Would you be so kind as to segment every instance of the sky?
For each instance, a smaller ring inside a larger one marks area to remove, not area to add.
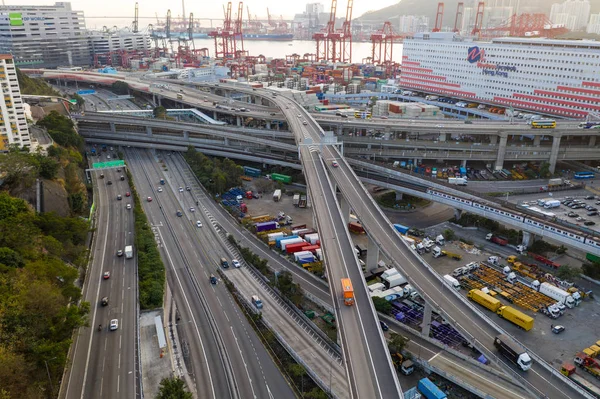
[[[259,19],[266,19],[267,6],[272,17],[278,19],[281,14],[287,19],[291,19],[294,14],[303,12],[307,2],[321,2],[325,7],[327,13],[331,5],[330,0],[300,2],[287,0],[244,0],[244,20],[247,16],[246,5],[250,8],[251,16],[258,15]],[[71,0],[73,10],[83,10],[86,17],[109,16],[130,16],[133,21],[135,0]],[[138,0],[140,17],[153,17],[153,19],[140,19],[140,25],[144,26],[154,21],[155,11],[163,20],[170,7],[173,17],[182,15],[181,0]],[[223,5],[227,4],[226,0],[215,1],[198,1],[186,0],[185,4],[187,17],[190,12],[194,12],[194,18],[223,18]],[[367,11],[379,9],[396,3],[401,0],[356,0],[353,6],[353,18],[358,17]],[[55,0],[4,0],[5,5],[53,5]],[[336,16],[341,17],[345,16],[345,9],[347,5],[347,0],[339,0]],[[232,1],[232,13],[237,12],[238,2]],[[208,26],[208,22],[201,21],[201,26]],[[131,22],[124,22],[128,26]]]

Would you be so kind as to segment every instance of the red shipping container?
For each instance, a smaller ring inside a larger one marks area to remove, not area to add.
[[[329,100],[328,99],[324,99],[323,101],[323,105],[329,105]]]
[[[286,253],[290,254],[293,253],[301,251],[304,246],[306,246],[307,243],[306,242],[302,242],[300,243],[290,244],[286,245]]]
[[[312,234],[317,232],[313,229],[309,229],[309,230],[302,232],[299,234],[298,235],[302,238],[304,238],[306,234]]]
[[[315,250],[320,248],[320,245],[309,245],[311,246],[306,246],[302,248],[302,251],[310,251],[314,253],[317,251]]]

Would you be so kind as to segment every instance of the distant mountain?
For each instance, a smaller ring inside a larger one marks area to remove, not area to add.
[[[355,20],[365,23],[381,23],[385,21],[395,22],[403,15],[423,15],[429,17],[431,26],[435,23],[435,19],[439,0],[401,0],[397,4],[378,10],[367,12]],[[544,13],[549,16],[552,4],[561,1],[541,0],[528,0],[520,2],[520,13]],[[445,5],[443,22],[443,26],[450,26],[454,24],[454,18],[459,0],[444,0]],[[600,0],[590,0],[592,14],[600,12]],[[463,0],[466,7],[476,3],[476,0]]]

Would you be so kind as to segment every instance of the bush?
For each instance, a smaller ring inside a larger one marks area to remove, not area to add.
[[[582,272],[587,276],[593,279],[595,279],[600,280],[600,263],[596,263],[595,262],[591,263],[586,263],[582,265]]]
[[[374,305],[374,306],[377,312],[380,312],[386,314],[391,314],[392,309],[392,305],[386,300],[384,298],[374,297],[372,298]]]
[[[452,241],[454,240],[456,236],[454,231],[450,229],[446,229],[443,231],[443,235],[447,242],[448,241]]]

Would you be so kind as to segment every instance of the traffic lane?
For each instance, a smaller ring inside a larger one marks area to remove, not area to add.
[[[327,269],[332,293],[334,307],[339,321],[339,331],[342,338],[341,345],[345,360],[348,383],[353,397],[366,398],[378,398],[382,397],[379,387],[371,372],[369,355],[366,349],[366,338],[355,308],[342,307],[338,298],[342,298],[340,285],[335,283],[343,277],[349,277],[345,264],[341,246],[336,234],[334,216],[330,213],[338,208],[331,193],[328,197],[327,182],[320,180],[319,171],[324,176],[320,158],[318,154],[314,155],[306,147],[301,149],[302,157],[310,162],[304,163],[308,181],[320,181],[319,185],[313,189],[313,205],[319,221],[320,238],[324,252],[324,257],[328,265]]]
[[[361,334],[351,334],[355,338],[355,342],[349,341],[353,349],[362,344],[365,351],[365,357],[373,366],[359,369],[355,363],[351,362],[352,368],[356,369],[355,373],[364,379],[369,379],[363,383],[375,381],[378,397],[397,397],[399,385],[389,354],[384,336],[379,326],[379,322],[366,286],[362,272],[355,255],[353,246],[346,229],[346,225],[340,213],[334,190],[325,190],[324,195],[325,205],[331,216],[329,227],[333,228],[332,232],[339,251],[335,253],[341,257],[333,262],[328,260],[329,265],[343,265],[343,271],[338,268],[328,268],[332,275],[337,274],[331,284],[335,283],[344,277],[349,277],[354,282],[364,286],[354,288],[355,304],[351,309],[356,319],[356,327],[352,326],[352,331],[359,331]],[[323,176],[328,172],[322,163],[331,164],[331,159],[324,157],[323,161],[314,155],[315,171]],[[345,324],[348,319],[343,319],[343,329],[346,330],[349,326]],[[336,173],[338,169],[332,168],[331,173]],[[325,183],[321,180],[321,187],[325,187]],[[326,242],[323,247],[327,248]]]
[[[411,282],[421,294],[425,298],[431,303],[438,304],[443,303],[446,313],[452,315],[458,328],[464,333],[466,337],[472,336],[478,341],[480,346],[487,348],[491,353],[496,354],[493,344],[493,340],[498,330],[493,328],[487,323],[478,323],[480,316],[468,305],[458,299],[449,301],[448,296],[452,297],[453,293],[448,291],[449,295],[444,294],[445,285],[438,281],[438,277],[432,274],[429,270],[419,266],[418,257],[410,251],[406,245],[398,242],[398,238],[388,233],[393,231],[387,219],[378,209],[372,209],[373,205],[367,202],[365,207],[362,199],[365,193],[354,187],[348,177],[351,173],[346,167],[346,163],[340,163],[340,168],[345,172],[337,175],[340,179],[338,184],[346,198],[365,226],[371,226],[370,234],[378,238],[382,247],[389,258],[394,260],[400,271],[412,280]],[[558,398],[580,397],[578,393],[567,384],[557,385],[548,379],[549,372],[534,363],[534,367],[527,373],[516,372],[535,387],[551,388],[547,391]],[[514,374],[516,369],[511,368]],[[465,326],[471,326],[468,330]],[[498,360],[503,363],[502,358]],[[414,279],[418,279],[418,284]]]
[[[207,199],[203,203],[210,213],[217,221],[224,230],[233,235],[240,244],[249,248],[260,257],[269,261],[269,265],[274,269],[284,269],[290,271],[294,276],[294,281],[300,284],[303,288],[322,301],[327,304],[331,304],[331,297],[326,285],[320,281],[312,281],[317,279],[312,275],[308,275],[304,269],[299,270],[298,266],[282,258],[265,247],[264,243],[251,233],[245,229],[241,228],[231,220],[231,216],[226,212],[211,199],[202,187],[199,188],[194,185],[193,189],[201,191],[201,195],[197,198],[201,200]],[[176,163],[179,167],[187,167],[181,156],[177,156]]]
[[[262,344],[241,313],[227,291],[214,286],[208,282],[210,274],[215,273],[219,266],[219,259],[223,257],[230,260],[231,256],[225,248],[223,242],[216,235],[211,224],[204,220],[204,228],[198,228],[194,225],[193,218],[188,234],[197,238],[201,245],[194,245],[187,250],[200,262],[194,267],[194,271],[205,284],[208,292],[207,301],[211,303],[218,326],[226,326],[221,329],[224,336],[231,335],[230,339],[227,343],[228,350],[233,348],[232,365],[237,368],[238,381],[243,381],[247,374],[251,376],[247,379],[253,386],[247,384],[245,393],[266,397],[275,386],[282,394],[292,393],[289,387]],[[196,202],[191,191],[183,197],[185,207]],[[177,184],[182,184],[188,179],[180,173],[173,182]],[[204,219],[204,214],[199,207],[193,216],[199,219]],[[248,335],[252,336],[254,342],[238,339]],[[247,365],[257,362],[262,366],[257,368],[253,367],[248,368]],[[238,347],[239,359],[235,353],[235,347]],[[168,170],[178,170],[170,165]],[[265,368],[270,371],[265,378]],[[238,322],[233,324],[232,322],[237,316]],[[215,304],[214,298],[219,302]]]
[[[167,271],[167,280],[175,301],[180,319],[175,327],[180,330],[180,337],[186,337],[185,342],[179,342],[178,344],[188,345],[190,354],[186,363],[189,373],[194,376],[196,384],[195,388],[199,397],[207,397],[218,398],[230,396],[228,385],[224,378],[220,356],[216,347],[213,334],[206,322],[206,317],[191,278],[177,248],[176,239],[170,232],[166,225],[168,214],[162,212],[160,206],[143,206],[150,222],[155,228],[155,233],[161,243],[159,250]],[[146,185],[146,189],[150,191],[150,184],[143,172],[144,164],[133,155],[135,151],[127,150],[135,181],[138,186]],[[164,201],[169,201],[167,195]]]

